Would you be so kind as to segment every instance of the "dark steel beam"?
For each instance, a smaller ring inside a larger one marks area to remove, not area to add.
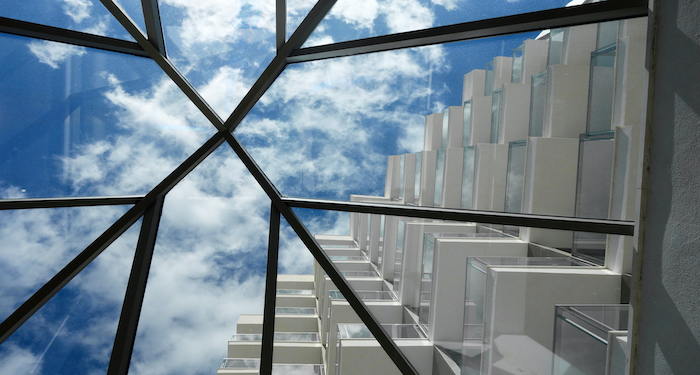
[[[394,363],[403,375],[418,375],[417,371],[394,342],[383,329],[376,318],[359,297],[355,291],[340,273],[338,269],[287,203],[282,198],[278,191],[233,134],[226,132],[226,140],[266,193],[276,207],[309,250],[316,260],[333,282]]]
[[[284,44],[286,40],[286,19],[287,15],[286,10],[286,0],[276,0],[276,46],[278,54]]]
[[[100,0],[103,4],[131,35],[146,52],[161,68],[215,127],[219,130],[224,130],[223,121],[195,89],[175,67],[148,39],[135,24],[119,5],[110,0]]]
[[[148,39],[151,44],[158,50],[161,55],[166,56],[166,52],[163,32],[159,9],[157,0],[142,0],[142,6]]]
[[[124,53],[141,57],[148,57],[148,54],[136,43],[129,41],[60,28],[28,22],[2,17],[0,17],[0,32],[16,35],[69,44],[120,53]]]
[[[0,200],[0,210],[11,210],[24,209],[45,208],[70,207],[98,206],[111,205],[127,205],[136,204],[146,196],[135,195],[133,196],[92,197],[72,197],[50,198],[5,199]]]
[[[143,217],[141,230],[137,245],[123,304],[107,373],[109,375],[127,375],[133,350],[136,334],[151,263],[157,236],[159,224],[165,197],[160,195],[151,206],[147,208]]]
[[[280,213],[274,204],[271,204],[268,249],[264,311],[262,334],[260,375],[272,375],[272,368],[274,341],[274,334],[276,299],[278,263],[279,243],[280,217]]]
[[[432,219],[448,220],[489,224],[499,224],[526,227],[612,234],[630,236],[634,235],[635,222],[614,220],[579,218],[547,215],[507,213],[502,212],[484,211],[414,206],[382,204],[378,203],[348,202],[329,200],[294,198],[283,197],[282,201],[291,207],[388,215]]]
[[[301,47],[306,40],[332,7],[337,0],[319,0],[292,35],[287,42],[282,45],[275,57],[258,79],[243,99],[225,122],[226,129],[233,131],[282,72],[286,66],[288,56],[295,50]]]
[[[603,22],[613,20],[646,16],[648,12],[646,0],[611,0],[596,3],[541,11],[445,26],[337,43],[300,49],[293,52],[286,61],[290,63],[295,63],[400,49],[490,37],[591,23]]]
[[[133,207],[129,210],[50,280],[45,284],[0,324],[0,344],[5,340],[74,277],[88,265],[135,222],[143,215],[147,208],[154,204],[156,200],[166,194],[193,169],[198,165],[220,145],[224,142],[224,135],[228,132],[219,132],[211,138],[188,158],[150,192]]]

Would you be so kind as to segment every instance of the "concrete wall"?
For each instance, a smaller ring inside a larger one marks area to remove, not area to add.
[[[642,168],[637,253],[633,282],[633,295],[632,374],[685,374],[696,373],[700,367],[700,267],[700,175],[698,171],[700,160],[700,52],[700,2],[692,0],[658,0],[653,2],[653,26],[648,30],[656,30],[651,41],[649,64],[649,97],[644,145],[646,151]]]

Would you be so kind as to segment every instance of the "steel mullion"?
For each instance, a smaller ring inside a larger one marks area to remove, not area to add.
[[[142,6],[145,24],[146,26],[148,39],[153,46],[158,50],[161,55],[166,56],[166,52],[161,19],[157,0],[142,0]]]
[[[123,26],[146,52],[161,68],[192,102],[218,130],[224,130],[223,121],[196,90],[165,56],[156,48],[138,28],[130,18],[119,5],[115,4],[112,0],[100,0],[102,3],[110,12]]]
[[[283,201],[282,197],[272,183],[232,133],[225,133],[226,140],[283,216],[333,282],[394,363],[403,374],[409,374],[418,375],[417,371],[394,342],[383,329],[376,318],[341,274],[339,270],[293,211],[289,205]]]
[[[0,325],[0,344],[5,340],[40,308],[72,279],[144,214],[145,210],[153,204],[158,198],[163,196],[168,192],[192,170],[217,148],[224,140],[226,132],[218,132],[188,158],[141,200],[123,215],[84,250],[28,299],[7,318]]]
[[[133,196],[116,196],[94,197],[71,197],[49,198],[33,198],[11,199],[0,199],[0,210],[9,210],[28,209],[47,208],[70,207],[100,206],[111,205],[125,205],[136,204],[146,196],[140,195],[135,195]]]
[[[225,125],[231,132],[235,129],[267,90],[282,72],[286,66],[288,57],[295,50],[301,47],[317,26],[336,2],[338,0],[319,0],[292,35],[287,42],[282,45],[277,54],[226,121]]]
[[[126,375],[128,372],[141,310],[157,235],[164,200],[165,196],[160,196],[155,201],[145,212],[127,287],[107,373],[109,375]]]
[[[286,40],[286,19],[287,15],[286,8],[286,0],[276,0],[276,46],[278,53],[283,46]]]
[[[602,22],[620,19],[648,16],[647,2],[643,0],[618,0],[616,1],[607,1],[577,6],[553,9],[444,26],[356,40],[300,49],[293,52],[286,61],[289,63],[295,63],[400,49],[490,37],[584,24]]]
[[[274,334],[276,299],[278,263],[279,245],[280,217],[280,212],[274,204],[271,204],[270,215],[267,265],[266,276],[266,283],[262,335],[260,367],[260,375],[271,375],[272,371],[272,367],[274,343]]]
[[[392,205],[377,203],[349,202],[330,200],[295,198],[283,197],[282,201],[292,207],[387,215],[420,218],[475,222],[486,224],[499,224],[526,227],[612,234],[634,236],[635,221],[629,221],[568,217],[548,215],[508,213],[502,212],[486,211],[400,205]]]
[[[141,57],[148,57],[148,54],[143,50],[139,44],[134,42],[77,31],[12,19],[4,17],[0,17],[0,32],[33,38],[75,45],[103,50],[120,53],[124,53]]]

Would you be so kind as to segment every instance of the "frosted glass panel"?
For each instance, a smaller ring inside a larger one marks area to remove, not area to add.
[[[520,83],[522,78],[523,54],[523,47],[522,45],[517,48],[513,50],[513,59],[512,72],[511,83]]]
[[[501,123],[501,102],[502,90],[500,89],[493,92],[492,99],[491,124],[491,129],[490,142],[495,144],[498,143],[500,129]]]
[[[553,29],[550,33],[550,38],[548,54],[548,58],[547,65],[562,64],[562,56],[564,36],[564,29]]]
[[[486,65],[485,82],[485,96],[490,96],[492,92],[493,81],[494,75],[494,62],[492,61]]]
[[[619,23],[619,21],[611,21],[609,22],[599,23],[598,26],[597,34],[596,49],[598,49],[612,45],[617,43]]]
[[[449,107],[448,107],[443,110],[442,132],[441,149],[445,149],[447,146],[447,142],[449,123]]]
[[[529,130],[528,135],[532,137],[540,137],[543,135],[543,131],[546,96],[546,91],[548,72],[546,69],[545,71],[532,75],[531,84],[531,92],[530,113]]]
[[[463,175],[461,198],[461,208],[471,209],[472,207],[473,186],[474,168],[474,146],[464,148]]]
[[[523,193],[524,174],[526,158],[526,150],[527,140],[510,142],[509,147],[506,185],[505,212],[520,213],[521,209]]]
[[[471,126],[471,100],[463,102],[463,132],[462,147],[465,148],[469,146]]]
[[[403,197],[404,186],[404,182],[405,170],[404,172],[405,164],[405,155],[401,155],[400,158],[400,167],[399,188],[399,197]]]
[[[414,192],[418,197],[420,193],[420,189],[421,167],[421,152],[417,152],[419,153],[416,153],[415,172]]]
[[[445,150],[443,149],[437,151],[436,169],[435,176],[434,206],[440,206],[441,204],[444,173]]]
[[[610,130],[612,126],[612,121],[613,101],[615,78],[615,67],[614,69],[616,50],[616,46],[614,45],[591,53],[591,71],[589,89],[589,102],[587,130],[589,133]]]

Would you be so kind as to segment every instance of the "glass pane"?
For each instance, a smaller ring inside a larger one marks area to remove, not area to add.
[[[421,152],[417,152],[415,155],[416,159],[415,174],[415,180],[414,191],[416,195],[417,196],[418,196],[420,192],[421,170]]]
[[[598,50],[591,54],[591,72],[589,88],[589,100],[588,123],[587,132],[609,131],[612,126],[612,118],[615,78],[615,64],[616,46],[614,45],[601,50]]]
[[[442,129],[441,127],[442,132],[441,149],[445,149],[447,146],[447,142],[449,126],[449,107],[444,109],[442,119],[443,119],[442,124]]]
[[[485,3],[456,1],[402,0],[373,0],[360,2],[349,0],[339,0],[312,35],[306,46],[331,43],[416,30],[465,22],[474,21],[541,10],[564,7],[571,2],[567,0],[542,0],[534,2],[511,2],[503,0]]]
[[[494,90],[492,97],[491,118],[491,129],[490,142],[496,144],[499,142],[499,136],[501,124],[501,99],[502,89]]]
[[[445,154],[445,150],[438,150],[437,153],[436,165],[435,174],[435,183],[434,206],[441,206],[442,199],[443,185],[444,176]]]
[[[317,2],[317,0],[291,0],[286,2],[286,10],[287,18],[286,31],[286,35],[287,41],[310,11]]]
[[[549,41],[549,45],[547,66],[552,65],[559,64],[563,63],[562,58],[563,53],[564,37],[564,29],[554,29],[550,32]]]
[[[598,32],[597,36],[596,49],[600,49],[617,43],[618,35],[619,21],[612,21],[608,22],[598,23]]]
[[[517,141],[509,143],[508,170],[506,180],[506,187],[505,212],[521,213],[521,211],[526,159],[526,141]]]
[[[403,197],[404,185],[404,179],[405,169],[404,171],[405,165],[405,155],[400,155],[400,167],[399,188],[399,197]]]
[[[484,96],[491,96],[492,91],[493,87],[494,71],[494,61],[490,61],[486,66],[485,81],[485,92]]]
[[[159,2],[165,40],[169,58],[218,114],[225,119],[236,107],[250,88],[274,57],[276,50],[276,9],[275,0],[265,0],[253,2],[229,1],[224,2],[212,1],[194,1],[171,0]]]
[[[178,88],[167,79],[155,62],[149,59],[2,34],[0,38],[0,55],[8,72],[0,83],[0,122],[3,130],[0,136],[0,189],[12,193],[6,197],[19,198],[145,194],[204,142],[216,130]]]
[[[576,212],[578,217],[606,219],[609,215],[614,145],[614,132],[610,131],[605,133],[589,134],[581,135],[580,147]],[[574,254],[601,264],[605,262],[606,235],[602,234],[580,233],[576,232],[574,239]]]
[[[532,137],[541,137],[543,134],[544,119],[545,107],[546,91],[548,72],[546,70],[540,73],[532,75],[531,84],[531,93],[529,131],[528,135]]]
[[[469,145],[471,126],[471,101],[465,101],[463,104],[463,132],[462,147],[466,149]]]
[[[9,210],[0,210],[0,237],[2,241],[0,248],[0,294],[4,297],[0,298],[0,320],[6,319],[9,315],[91,243],[118,218],[125,213],[129,206],[105,206],[99,207]],[[2,198],[16,193],[4,191]]]
[[[473,184],[474,172],[474,146],[469,146],[464,149],[463,173],[462,188],[461,196],[462,198],[461,204],[461,208],[471,209],[472,207]]]
[[[88,33],[133,41],[133,39],[123,27],[99,1],[71,0],[62,1],[50,0],[39,0],[37,1],[4,1],[0,3],[0,16],[35,23]],[[143,16],[140,7],[140,3],[135,3],[131,0],[122,0],[120,3],[140,28],[143,24]]]
[[[110,357],[141,225],[140,219],[106,249],[12,334],[0,347],[0,374],[72,374],[85,375],[106,372]],[[50,236],[50,229],[58,229],[62,226],[49,224],[45,233]],[[22,270],[22,274],[31,273],[26,271],[33,270],[31,266]],[[50,256],[53,248],[43,254]],[[69,219],[81,219],[78,214]],[[70,225],[78,225],[79,221],[72,221]],[[79,212],[89,215],[89,210]],[[44,268],[36,271],[48,271]],[[82,225],[83,231],[88,226]],[[3,300],[8,295],[3,293]],[[45,276],[53,277],[53,273]]]
[[[522,79],[521,74],[522,76],[523,55],[522,44],[521,46],[513,50],[513,57],[512,74],[511,83],[520,83]]]
[[[229,147],[225,144],[215,151],[176,186],[166,197],[147,286],[129,373],[145,373],[191,374],[204,371],[212,374],[222,363],[222,358],[260,359],[260,352],[250,348],[251,342],[244,342],[237,347],[229,342],[233,334],[261,334],[266,271],[269,212],[270,202]]]

